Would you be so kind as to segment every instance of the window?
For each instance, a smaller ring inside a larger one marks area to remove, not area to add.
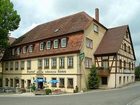
[[[21,70],[24,70],[24,66],[25,62],[23,61],[19,62],[21,63],[20,68],[21,66]]]
[[[91,68],[92,66],[92,58],[85,58],[85,67],[87,68]]]
[[[126,44],[124,42],[124,51],[126,51]]]
[[[45,69],[49,68],[49,58],[45,58],[44,61],[44,67]]]
[[[15,49],[12,49],[12,55],[15,55]]]
[[[64,57],[60,57],[59,60],[59,68],[64,68],[65,64],[65,58]]]
[[[119,76],[119,84],[121,84],[121,76]]]
[[[129,62],[129,70],[131,70],[131,62]]]
[[[68,78],[67,84],[68,82],[67,87],[68,88],[73,88],[74,87],[73,84],[73,78]]]
[[[51,47],[51,41],[47,41],[47,49],[50,49]]]
[[[5,86],[8,86],[9,79],[7,77],[5,80]]]
[[[131,53],[131,49],[129,45],[128,48],[128,53]]]
[[[13,79],[10,79],[10,87],[13,87]]]
[[[126,69],[126,61],[124,61],[124,69]]]
[[[87,38],[86,39],[86,47],[89,48],[93,48],[93,41],[91,39]]]
[[[108,59],[103,59],[102,62],[102,67],[106,69],[110,68],[109,67],[109,63]]]
[[[98,34],[99,28],[95,23],[93,27],[94,27],[94,32],[97,32]]]
[[[26,53],[27,51],[27,47],[25,45],[23,48],[23,53]]]
[[[9,64],[9,62],[5,62],[5,70],[8,70]]]
[[[122,60],[120,58],[119,63],[119,68],[122,69]]]
[[[126,38],[128,38],[129,34],[130,33],[126,32]]]
[[[52,82],[52,87],[56,87],[56,82]],[[52,81],[55,81],[56,79],[57,78],[52,78]]]
[[[39,59],[38,62],[38,69],[42,69],[42,59]]]
[[[64,78],[60,78],[59,81],[60,81],[59,84],[59,88],[64,88],[65,87],[65,83]]]
[[[29,52],[33,52],[33,45],[30,45],[29,48]]]
[[[134,64],[132,62],[132,70],[134,70]]]
[[[44,50],[46,45],[46,43],[45,42],[41,42],[40,45],[40,50]]]
[[[31,60],[28,60],[27,63],[27,70],[30,70],[31,68]]]
[[[73,56],[69,56],[68,58],[67,56],[67,64],[68,68],[73,68]]]
[[[57,59],[56,58],[52,58],[51,61],[52,59],[51,64],[52,69],[56,69],[57,65]]]
[[[10,70],[13,70],[13,61],[11,61],[10,64]]]
[[[67,42],[66,38],[62,38],[61,41],[61,47],[66,47],[67,43]]]
[[[17,55],[21,54],[20,53],[20,48],[17,48]]]
[[[15,63],[15,70],[18,70],[19,64],[19,62],[17,60]]]
[[[58,39],[57,39],[55,40],[54,41],[54,48],[58,48]]]

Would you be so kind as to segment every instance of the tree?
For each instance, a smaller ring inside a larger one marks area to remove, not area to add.
[[[99,76],[98,78],[97,70],[95,66],[92,66],[92,69],[91,67],[88,79],[88,83],[89,89],[95,89],[99,88]]]
[[[136,80],[140,80],[140,65],[136,67],[135,70],[135,76]]]
[[[13,31],[19,27],[20,17],[17,13],[16,9],[15,11],[14,8],[12,1],[11,3],[10,0],[0,0],[0,53],[4,53],[3,52],[8,46],[8,37],[9,37],[8,35],[10,31]]]

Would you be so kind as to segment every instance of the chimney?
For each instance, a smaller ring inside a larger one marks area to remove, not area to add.
[[[99,9],[97,7],[95,10],[95,21],[96,19],[99,23]]]

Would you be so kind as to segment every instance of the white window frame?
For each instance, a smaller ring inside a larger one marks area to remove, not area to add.
[[[27,70],[30,70],[31,68],[31,60],[27,60]]]
[[[92,58],[85,58],[85,67],[87,68],[91,68],[92,66]]]
[[[92,40],[88,38],[86,38],[86,47],[89,48],[93,48],[93,40]]]
[[[41,42],[40,45],[40,50],[44,50],[45,48],[45,42]]]
[[[59,60],[59,68],[65,68],[65,57],[60,57]]]
[[[58,39],[55,39],[53,42],[54,48],[58,48],[58,42],[59,44]]]
[[[49,58],[45,58],[44,61],[44,68],[49,68],[50,61]]]
[[[43,65],[42,62],[43,64],[42,59],[38,59],[38,68],[41,69]]]
[[[74,57],[72,56],[68,56],[67,59],[67,67],[69,68],[73,68],[74,66]]]
[[[23,53],[26,53],[27,51],[27,46],[24,46],[23,49]]]
[[[26,61],[21,61],[20,64],[20,69],[23,70],[24,70],[25,62]]]
[[[63,48],[67,46],[67,39],[66,38],[62,38],[61,41],[61,47]]]
[[[51,58],[51,67],[53,68],[57,68],[57,58]]]
[[[99,28],[98,25],[94,24],[93,26],[94,30],[94,32],[98,33],[99,32]]]
[[[29,52],[33,52],[33,45],[29,45]]]
[[[51,49],[51,41],[47,41],[47,49]]]
[[[17,48],[17,55],[21,54],[20,53],[20,48]]]

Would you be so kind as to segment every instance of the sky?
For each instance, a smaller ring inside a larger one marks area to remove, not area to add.
[[[140,0],[11,0],[11,1],[14,5],[14,9],[17,10],[18,13],[21,17],[21,21],[18,29],[12,32],[11,31],[11,36],[17,38],[24,34],[36,26],[40,24],[48,22],[62,17],[66,16],[83,11],[84,11],[91,16],[94,17],[95,13],[95,8],[99,8],[100,14],[100,23],[101,23],[108,28],[114,27],[122,25],[129,25],[130,30],[133,43],[136,56],[137,60],[136,64],[139,64],[140,62]]]

